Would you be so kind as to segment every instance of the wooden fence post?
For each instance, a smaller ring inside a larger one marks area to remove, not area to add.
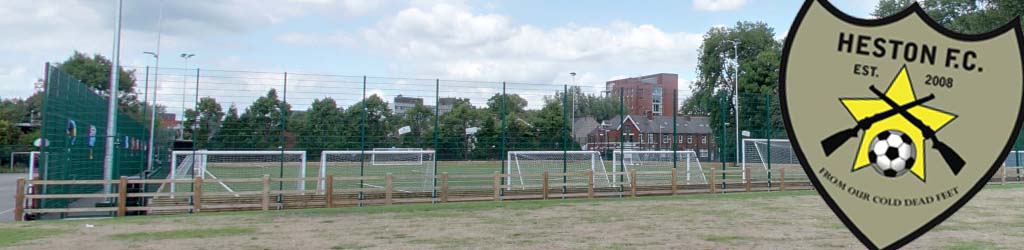
[[[544,200],[548,199],[549,195],[549,171],[545,170],[542,177],[543,181],[542,186],[542,197]]]
[[[449,176],[447,172],[443,172],[441,177],[442,181],[441,194],[441,202],[448,202],[448,180]]]
[[[499,172],[495,171],[493,177],[493,191],[494,201],[499,201],[500,199],[500,183],[501,177]]]
[[[1007,177],[1006,170],[1006,166],[1002,167],[1001,176],[1001,180],[1000,185],[1005,185],[1006,183],[1006,175]]]
[[[325,207],[329,208],[333,208],[334,204],[333,199],[333,190],[334,184],[333,186],[334,176],[332,175],[327,175],[325,181],[325,185],[324,189],[325,193],[325,201],[326,205]]]
[[[385,177],[385,205],[392,205],[393,191],[393,177],[391,173],[387,173]]]
[[[127,176],[121,176],[119,180],[117,207],[118,205],[117,216],[120,217],[124,217],[126,214],[127,190]]]
[[[201,211],[202,205],[203,181],[202,177],[196,177],[194,183],[193,182],[194,189],[193,187],[194,192],[193,199],[193,209],[194,213],[198,213]]]
[[[785,185],[786,187],[785,180],[785,173],[784,169],[779,169],[780,187],[780,191],[785,191]]]
[[[631,197],[635,198],[637,194],[637,181],[638,177],[636,173],[636,169],[631,169],[630,172],[630,177],[631,175],[630,182],[630,187],[631,185],[630,193]]]
[[[745,190],[746,192],[750,192],[751,190],[751,178],[752,180],[751,174],[751,170],[750,168],[746,168],[745,171]]]
[[[590,169],[587,173],[588,183],[587,197],[590,198],[594,198],[594,171]]]
[[[678,188],[677,177],[677,169],[675,169],[673,168],[671,172],[671,195],[676,195],[677,193]]]
[[[711,176],[709,184],[709,192],[711,193],[715,193],[716,185],[715,176],[716,178],[716,169],[713,168],[712,167],[710,176]]]
[[[23,221],[24,217],[24,209],[26,201],[25,202],[26,184],[26,179],[20,176],[17,180],[16,188],[14,214],[15,218],[13,219],[16,221]]]
[[[262,180],[262,187],[263,187],[261,196],[262,200],[261,203],[263,212],[269,210],[269,190],[270,186],[269,179],[269,175],[263,175]]]

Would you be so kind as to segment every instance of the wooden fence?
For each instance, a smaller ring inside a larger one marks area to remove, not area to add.
[[[217,179],[221,183],[250,183],[263,187],[258,191],[207,192],[203,190],[204,179],[157,179],[141,180],[122,177],[118,180],[109,181],[97,180],[77,180],[55,181],[18,179],[14,215],[17,221],[25,220],[26,215],[89,213],[107,213],[113,216],[125,216],[130,212],[143,212],[147,214],[197,213],[204,212],[254,210],[269,210],[379,205],[392,205],[398,203],[419,203],[491,200],[495,201],[564,198],[630,197],[656,195],[671,195],[705,193],[783,191],[812,189],[812,185],[806,180],[787,180],[784,169],[775,170],[772,178],[753,180],[749,170],[725,170],[725,174],[746,176],[744,178],[723,180],[715,178],[724,171],[712,169],[704,184],[680,184],[677,170],[641,172],[635,170],[608,173],[612,180],[608,187],[595,187],[593,171],[577,173],[560,173],[524,174],[454,175],[443,173],[435,176],[437,183],[433,192],[395,192],[395,180],[422,178],[422,176],[395,176],[389,173],[384,176],[340,177],[335,176],[302,178],[272,178],[265,175],[260,178]],[[47,194],[36,194],[27,192],[30,185],[34,191],[47,186],[71,186],[75,185],[116,185],[117,193]],[[39,208],[30,204],[36,204],[47,199],[111,199],[116,206],[95,207]],[[166,191],[129,193],[128,185],[168,185],[172,183],[193,187],[191,191],[165,192]],[[325,188],[314,190],[275,190],[272,183],[299,181],[323,183]],[[335,188],[338,181],[372,181],[384,180],[384,187]],[[541,179],[539,185],[514,185],[501,181],[508,177]],[[487,186],[451,186],[450,182],[468,180],[477,181],[490,178],[493,183]],[[550,180],[564,177],[584,177],[588,180],[583,184]],[[989,180],[994,183],[1007,183],[1007,173],[1003,171]],[[669,183],[644,184],[644,180],[667,176]],[[128,198],[140,198],[145,201],[139,206],[128,206]]]

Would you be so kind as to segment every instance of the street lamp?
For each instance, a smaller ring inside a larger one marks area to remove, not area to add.
[[[184,139],[184,133],[185,107],[187,97],[186,94],[187,86],[188,64],[188,60],[196,54],[188,53],[180,53],[180,57],[184,59],[184,66],[185,72],[183,75],[182,101],[182,113],[180,130],[180,134],[181,138],[179,139]]]
[[[575,118],[576,104],[577,100],[576,98],[576,94],[573,94],[573,100],[572,111],[571,120],[572,118],[571,127],[571,131],[575,137]],[[572,83],[574,87],[578,88],[578,86],[576,86],[576,73],[574,72],[570,72],[570,74],[572,78]]]
[[[143,54],[148,54],[154,57],[155,61],[156,61],[155,65],[154,74],[153,99],[151,104],[149,136],[148,140],[147,151],[147,170],[151,170],[153,165],[152,165],[154,149],[153,148],[154,144],[155,132],[155,118],[156,114],[157,92],[159,84],[159,52],[149,52],[147,51]],[[157,49],[159,50],[159,44]],[[159,38],[157,43],[159,43]]]

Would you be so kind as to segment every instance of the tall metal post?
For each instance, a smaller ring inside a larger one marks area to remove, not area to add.
[[[362,90],[361,107],[362,113],[360,129],[360,163],[359,176],[362,177],[364,176],[365,159],[365,153],[366,135],[365,133],[367,124],[367,111],[368,113],[366,102],[366,77],[364,74],[362,84]],[[359,205],[360,207],[362,205],[363,195],[362,188],[364,188],[364,180],[360,178],[360,191],[358,195]]]
[[[771,125],[771,107],[770,103],[771,99],[771,94],[766,92],[765,97],[766,101],[765,103],[766,131],[765,136],[766,134],[767,148],[767,168],[768,186],[770,191],[772,184],[771,153],[771,147],[772,149],[771,140],[772,136]]]
[[[625,117],[624,94],[624,87],[620,87],[620,121],[619,125],[620,139],[620,153],[622,154],[619,158],[620,163],[619,176],[619,183],[620,181],[619,190],[621,193],[622,189],[622,184],[625,180],[624,175],[625,171],[624,169],[625,147],[625,132],[628,128],[624,125]],[[614,159],[614,149],[612,153]]]
[[[569,117],[567,112],[569,107],[568,104],[568,86],[564,85],[562,112],[563,123],[562,126],[562,133],[563,141],[562,145],[563,155],[563,173],[562,177],[563,177],[562,193],[565,194],[567,190],[566,186],[567,182],[567,158],[568,136],[568,126],[567,122]]]
[[[722,94],[720,100],[720,111],[721,117],[720,121],[722,126],[720,143],[720,154],[722,174],[721,178],[722,182],[722,190],[725,190],[726,184],[726,161],[725,157],[726,135],[726,114],[727,108],[726,99],[726,95]]]
[[[284,172],[284,155],[286,140],[285,134],[286,130],[287,112],[286,105],[287,107],[287,93],[288,73],[284,71],[283,75],[283,79],[282,100],[279,108],[280,110],[280,119],[281,117],[280,126],[279,147],[281,151],[279,161],[279,178],[284,178],[283,174]],[[283,180],[279,184],[279,190],[283,190]],[[283,195],[278,197],[283,199]]]
[[[673,110],[672,114],[673,118],[673,134],[672,138],[673,158],[673,169],[677,168],[678,154],[678,141],[679,139],[677,133],[678,121],[677,123],[678,111],[678,89],[675,88],[673,98]]]
[[[110,79],[108,104],[107,123],[103,172],[103,178],[108,184],[103,186],[103,193],[107,194],[111,193],[111,188],[109,183],[112,179],[115,156],[114,146],[117,128],[117,111],[118,103],[117,99],[119,78],[119,69],[120,67],[119,60],[122,10],[123,0],[118,0],[116,16],[114,38],[112,62],[110,74]],[[108,202],[111,199],[107,198]]]
[[[506,91],[506,82],[502,82],[502,89],[501,112],[501,144],[500,148],[501,166],[500,166],[502,174],[510,174],[512,173],[507,173],[505,167],[507,159],[506,160],[507,154],[506,147],[507,141],[507,137],[506,119],[507,113],[506,98],[507,100]],[[507,178],[501,178],[502,185],[508,184],[505,182]],[[501,189],[502,195],[503,195],[505,189]]]
[[[160,48],[162,29],[163,3],[161,0],[159,9],[158,20],[157,47],[154,54],[156,61],[154,71],[154,85],[153,98],[151,105],[149,136],[147,150],[147,170],[152,170],[153,164],[155,133],[155,120],[157,108],[157,94],[159,86],[159,76],[160,54]],[[169,166],[172,168],[177,166]]]
[[[439,98],[439,79],[435,79],[435,110],[434,143],[434,147],[435,153],[433,162],[433,166],[435,177],[433,180],[432,196],[432,200],[436,200],[437,194],[437,181],[436,176],[438,168],[438,164],[437,157],[440,150],[438,149],[439,143],[438,135],[439,127],[439,105],[440,107]]]
[[[734,163],[738,163],[740,155],[740,145],[741,139],[739,119],[738,119],[740,111],[740,105],[738,97],[739,90],[739,72],[738,65],[739,67],[738,54],[739,54],[738,47],[739,41],[733,41],[734,49],[734,60],[735,64],[734,67],[735,71],[734,76],[734,94],[733,98],[735,125],[735,140],[736,142],[735,147],[736,153],[734,157]],[[742,173],[745,175],[746,171]]]
[[[430,201],[437,200],[437,147],[438,143],[437,138],[437,129],[439,128],[438,124],[440,123],[439,113],[436,112],[440,110],[441,103],[440,102],[441,84],[441,80],[435,78],[434,81],[434,147],[434,178],[433,188],[430,194],[430,198],[436,198]],[[445,196],[448,194],[444,194]]]

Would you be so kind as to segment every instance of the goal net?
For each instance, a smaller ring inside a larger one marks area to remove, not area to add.
[[[612,159],[613,171],[621,171],[626,172],[625,177],[625,182],[629,184],[632,177],[629,173],[632,169],[641,172],[669,172],[648,175],[637,174],[643,176],[637,179],[639,186],[650,185],[671,185],[672,177],[670,172],[675,168],[677,172],[677,184],[707,184],[707,179],[697,154],[693,151],[628,151],[615,151]]]
[[[171,159],[171,176],[176,179],[187,179],[199,177],[205,180],[204,191],[221,192],[258,191],[262,190],[262,183],[241,183],[220,181],[224,179],[241,178],[262,178],[263,174],[278,178],[293,178],[316,177],[319,172],[315,170],[307,171],[306,151],[216,151],[198,150],[196,151],[173,151]],[[306,190],[307,181],[278,181],[274,188],[289,190]],[[171,188],[173,193],[175,188],[173,182]],[[315,180],[310,183],[316,185]]]
[[[744,171],[749,167],[751,170],[751,179],[756,180],[760,179],[762,180],[767,179],[767,175],[769,168],[774,169],[787,169],[787,178],[797,176],[798,173],[802,173],[799,161],[792,145],[788,139],[743,139],[741,147],[742,153],[742,161],[741,165]],[[745,171],[743,176],[745,179]]]
[[[510,174],[506,177],[507,189],[517,188],[521,189],[542,187],[543,179],[542,175],[546,170],[549,174],[560,174],[549,176],[549,182],[565,182],[566,187],[586,187],[588,180],[584,174],[588,171],[594,171],[593,179],[595,187],[611,187],[611,181],[599,152],[595,151],[509,151],[506,166],[506,173]],[[561,186],[554,184],[549,184],[549,186]],[[563,177],[562,173],[570,174]]]
[[[371,154],[370,159],[371,165],[378,166],[388,166],[386,165],[398,166],[412,164],[423,164],[423,153],[396,153],[394,154]],[[425,151],[421,148],[374,148],[373,152],[408,152],[413,151],[420,152]]]
[[[411,193],[416,192],[430,192],[434,191],[435,165],[435,152],[431,150],[423,150],[407,149],[397,150],[393,149],[381,150],[376,149],[371,151],[321,151],[321,176],[332,175],[339,177],[355,177],[359,176],[378,177],[365,180],[340,180],[334,181],[334,188],[385,188],[385,182],[384,178],[388,173],[392,174],[393,180],[392,185],[395,192]]]

